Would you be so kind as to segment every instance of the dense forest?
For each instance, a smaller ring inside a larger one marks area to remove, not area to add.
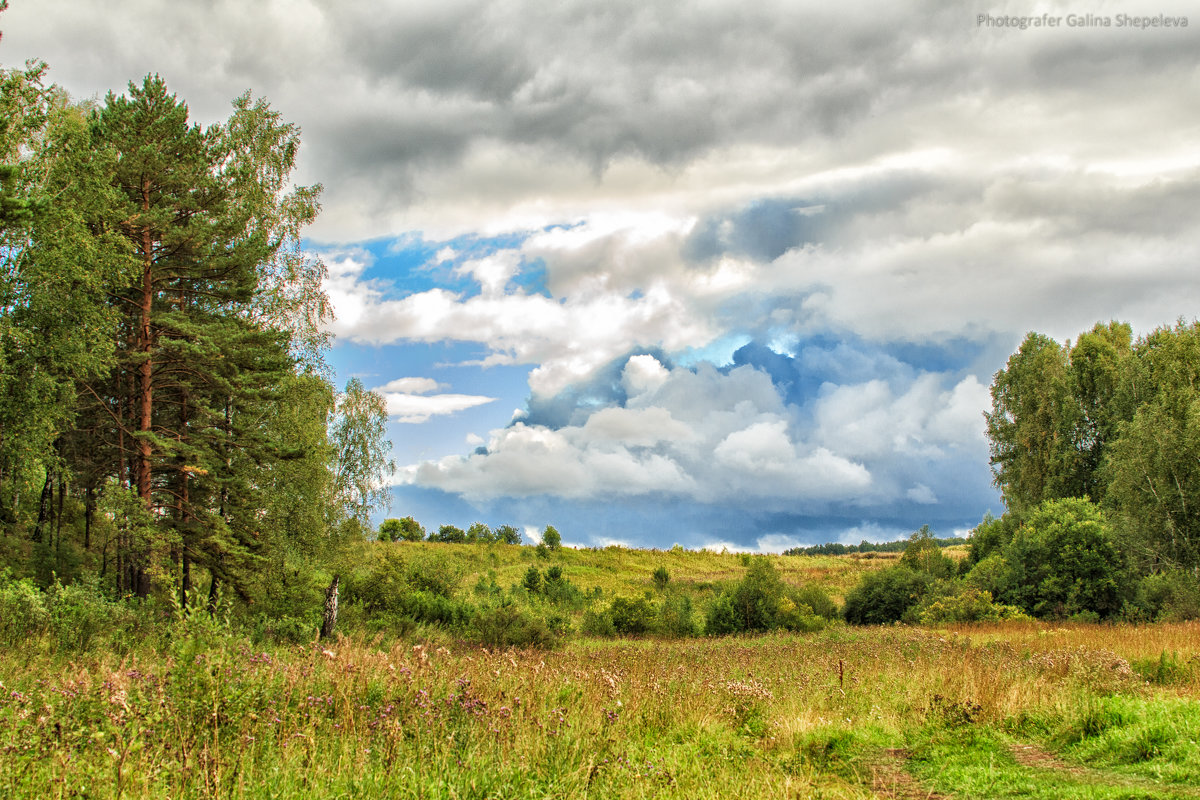
[[[89,579],[116,596],[174,596],[186,607],[198,590],[214,601],[224,588],[245,600],[272,598],[310,564],[334,562],[341,541],[363,537],[370,510],[381,501],[387,463],[383,402],[355,380],[336,392],[323,359],[330,308],[322,289],[323,263],[300,247],[302,231],[318,212],[319,187],[290,186],[300,135],[262,100],[246,94],[234,101],[229,119],[204,129],[188,120],[188,107],[155,75],[98,104],[76,103],[45,79],[45,64],[0,74],[0,560],[18,575],[32,575],[41,585]]]
[[[320,187],[292,185],[300,133],[260,98],[238,97],[227,120],[204,128],[189,121],[187,105],[153,75],[100,102],[78,103],[47,81],[45,64],[0,72],[0,579],[3,602],[43,608],[73,585],[108,603],[159,604],[182,616],[197,608],[236,608],[241,617],[303,640],[323,617],[328,635],[341,586],[358,619],[397,629],[432,623],[495,644],[543,643],[565,633],[695,635],[775,629],[813,630],[843,618],[851,623],[972,621],[1031,617],[1146,620],[1200,616],[1200,325],[1180,323],[1136,339],[1126,323],[1100,324],[1065,345],[1032,332],[995,378],[986,422],[994,474],[1008,511],[974,530],[965,559],[952,559],[927,527],[892,545],[819,545],[786,554],[813,557],[875,551],[903,554],[864,573],[839,607],[823,588],[781,579],[776,561],[746,559],[738,579],[680,587],[660,565],[640,597],[579,588],[561,557],[561,536],[549,525],[531,548],[513,526],[426,529],[410,516],[370,529],[369,516],[385,505],[389,461],[384,400],[353,379],[339,392],[323,359],[330,308],[322,289],[325,266],[302,246],[302,231],[318,214]],[[503,566],[497,548],[526,551],[518,579],[505,586],[484,569],[470,598],[459,589],[463,571],[427,549],[464,543],[488,546],[492,566]]]

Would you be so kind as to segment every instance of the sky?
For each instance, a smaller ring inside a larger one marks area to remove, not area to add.
[[[1198,314],[1200,289],[1200,12],[1190,2],[1131,2],[955,4],[617,0],[532,2],[246,0],[14,0],[0,19],[0,63],[9,68],[38,57],[75,99],[98,98],[156,71],[205,125],[228,117],[231,100],[248,89],[303,129],[297,182],[323,184],[323,210],[306,243],[328,266],[335,344],[328,358],[340,385],[353,376],[387,397],[396,470],[389,516],[413,515],[428,528],[479,521],[536,531],[552,523],[570,546],[711,547],[770,552],[808,543],[900,539],[926,523],[940,536],[963,535],[988,511],[1003,511],[989,468],[984,419],[992,377],[1031,329],[1065,341],[1103,320],[1127,320],[1139,334]]]

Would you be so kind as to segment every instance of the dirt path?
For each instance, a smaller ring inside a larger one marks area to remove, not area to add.
[[[948,796],[925,789],[907,770],[908,751],[900,748],[882,750],[877,757],[868,762],[871,778],[871,790],[881,797],[902,800],[944,800]]]
[[[1038,745],[1029,743],[1012,743],[1008,749],[1018,765],[1046,774],[1047,781],[1057,777],[1080,783],[1143,790],[1164,796],[1193,797],[1200,798],[1200,788],[1160,783],[1147,778],[1118,774],[1104,770],[1066,762]],[[870,789],[880,797],[901,800],[947,800],[954,796],[928,790],[907,769],[909,757],[908,751],[900,748],[891,748],[880,751],[866,763],[870,774]]]
[[[1025,743],[1012,743],[1009,748],[1011,755],[1019,765],[1036,770],[1062,775],[1089,784],[1147,790],[1187,797],[1200,797],[1200,788],[1158,782],[1137,776],[1119,774],[1104,770],[1065,762],[1052,753],[1035,744]]]

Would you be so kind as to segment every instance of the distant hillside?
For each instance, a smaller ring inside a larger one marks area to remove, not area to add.
[[[562,548],[542,557],[535,547],[503,544],[454,544],[427,542],[370,542],[361,567],[367,567],[371,559],[389,553],[420,563],[433,557],[457,576],[459,590],[469,593],[480,580],[506,588],[521,583],[531,564],[543,569],[558,565],[567,579],[586,594],[598,588],[606,596],[638,597],[656,588],[652,575],[661,566],[669,572],[671,589],[702,601],[717,593],[722,586],[743,579],[752,558],[750,554],[686,550],[680,547],[668,550],[634,549],[617,546],[602,548]],[[876,553],[768,555],[784,582],[799,587],[815,582],[839,603],[864,572],[880,569],[899,557],[898,550]]]

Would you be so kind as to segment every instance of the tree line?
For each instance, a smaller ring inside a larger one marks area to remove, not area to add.
[[[337,392],[324,359],[331,308],[322,286],[326,266],[302,246],[302,231],[317,217],[321,187],[292,185],[301,132],[261,99],[246,93],[233,101],[229,118],[205,128],[189,120],[188,108],[156,74],[98,102],[76,102],[46,78],[46,65],[32,62],[23,69],[0,70],[0,567],[50,583],[88,577],[120,595],[176,597],[185,608],[201,592],[214,603],[222,590],[264,605],[287,602],[288,585],[311,580],[313,564],[335,564],[341,542],[364,535],[371,510],[384,504],[389,461],[384,400],[354,379]]]
[[[447,543],[486,544],[497,543],[515,545],[522,545],[523,538],[521,532],[512,525],[502,525],[493,529],[483,522],[475,522],[465,530],[450,524],[441,525],[437,530],[426,531],[423,525],[409,515],[401,519],[390,518],[381,523],[378,529],[377,536],[380,541],[411,542],[425,541]],[[541,532],[540,544],[552,551],[561,547],[561,535],[554,526],[548,525]]]
[[[1200,324],[1179,322],[1135,339],[1128,323],[1097,323],[1071,343],[1031,332],[993,379],[991,410],[985,415],[995,484],[1001,490],[1006,510],[1001,518],[986,517],[970,536],[968,557],[957,564],[942,555],[926,530],[913,535],[898,566],[867,575],[846,597],[846,620],[857,623],[971,621],[1020,617],[1146,620],[1200,618],[1200,372]]]

